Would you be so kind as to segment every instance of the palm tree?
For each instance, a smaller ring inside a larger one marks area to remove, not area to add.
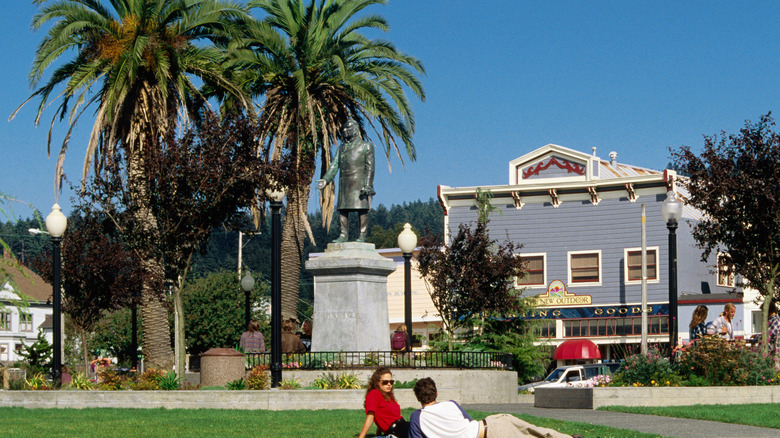
[[[385,18],[375,15],[355,16],[372,4],[385,4],[385,0],[318,0],[250,0],[249,6],[263,11],[266,18],[246,25],[250,42],[247,49],[235,51],[236,64],[243,74],[240,81],[248,92],[261,99],[260,125],[267,141],[262,150],[273,160],[279,159],[283,152],[289,156],[293,184],[287,188],[288,199],[282,241],[282,306],[283,320],[297,316],[300,267],[306,233],[313,240],[306,215],[310,187],[314,176],[316,155],[321,155],[323,173],[330,163],[332,146],[338,142],[341,127],[348,118],[357,119],[364,137],[369,126],[380,141],[388,158],[394,152],[403,163],[397,139],[401,141],[410,159],[416,158],[412,135],[414,131],[414,116],[404,88],[407,88],[424,101],[424,91],[416,75],[425,73],[421,61],[399,52],[391,42],[367,38],[360,32],[371,29],[386,31],[388,27]],[[332,219],[334,191],[331,183],[323,192],[320,201],[323,211],[323,225],[328,226]]]
[[[199,92],[191,79],[193,75],[241,96],[241,91],[224,78],[220,64],[223,52],[199,42],[224,37],[233,29],[235,20],[245,20],[247,11],[243,6],[229,1],[206,0],[34,0],[42,7],[31,23],[34,30],[48,24],[50,28],[38,47],[30,76],[34,88],[54,61],[65,61],[54,69],[46,83],[35,90],[26,103],[35,98],[40,99],[36,120],[37,125],[45,108],[58,98],[60,102],[51,124],[68,116],[70,126],[61,147],[55,175],[55,193],[59,192],[63,161],[71,131],[88,107],[95,106],[95,119],[82,172],[85,181],[94,160],[95,172],[101,172],[103,163],[120,148],[124,153],[128,186],[134,209],[135,233],[153,235],[157,225],[151,209],[145,166],[146,148],[158,147],[161,138],[174,132],[176,127],[186,120],[193,109],[190,103]],[[163,263],[160,256],[140,245],[135,251],[144,272],[141,303],[144,328],[144,354],[148,366],[170,368],[172,357],[166,301],[162,287]]]

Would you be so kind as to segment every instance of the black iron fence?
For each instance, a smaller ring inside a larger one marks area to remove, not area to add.
[[[512,354],[503,352],[441,351],[416,351],[408,352],[386,351],[363,351],[347,352],[332,352],[286,353],[282,355],[282,369],[320,370],[341,369],[367,369],[385,366],[396,368],[428,369],[435,368],[485,369],[493,369],[512,370]],[[271,365],[271,353],[245,353],[247,368],[261,365]]]

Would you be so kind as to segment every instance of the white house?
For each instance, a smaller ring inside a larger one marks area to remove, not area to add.
[[[52,342],[51,318],[53,309],[51,303],[52,287],[39,276],[24,266],[17,266],[7,258],[3,257],[0,261],[3,265],[0,274],[0,363],[10,363],[22,359],[17,353],[21,349],[23,344],[29,345],[36,341],[39,329],[43,329],[49,342]],[[19,304],[19,297],[18,292],[28,300],[26,309]]]

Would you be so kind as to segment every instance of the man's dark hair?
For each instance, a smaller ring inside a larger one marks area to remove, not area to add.
[[[437,391],[435,382],[430,378],[422,378],[416,382],[414,388],[414,392],[417,399],[420,403],[424,405],[435,401],[437,397]]]

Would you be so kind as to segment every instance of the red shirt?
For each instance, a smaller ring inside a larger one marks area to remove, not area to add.
[[[401,418],[400,405],[394,400],[387,401],[378,389],[373,389],[366,395],[366,406],[365,404],[366,413],[373,412],[374,414],[374,422],[382,431],[386,431],[395,421]]]

